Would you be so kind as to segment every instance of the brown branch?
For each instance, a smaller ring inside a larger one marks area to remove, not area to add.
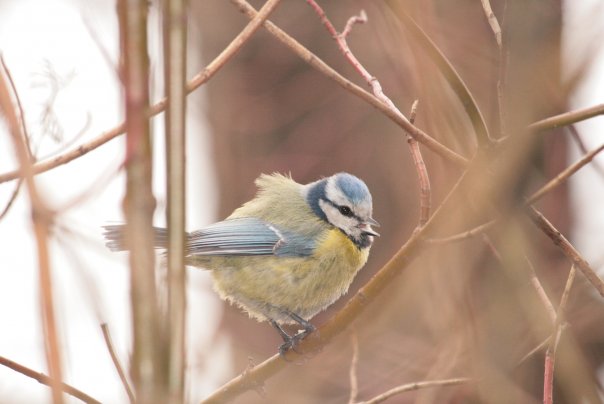
[[[6,80],[6,70],[1,70],[0,75],[0,113],[5,118],[17,157],[20,169],[24,176],[26,186],[28,190],[31,208],[31,216],[37,248],[39,279],[40,287],[39,294],[42,316],[42,325],[44,336],[46,358],[51,380],[52,399],[55,404],[63,402],[61,384],[62,376],[60,347],[56,325],[50,261],[48,243],[52,216],[38,191],[34,178],[31,157],[28,150],[27,143],[14,106]]]
[[[253,34],[269,15],[280,0],[269,0],[246,26],[217,57],[187,83],[187,94],[189,94],[211,79],[249,40]],[[32,169],[34,174],[42,173],[68,163],[82,156],[115,138],[125,133],[125,123],[123,122],[117,126],[102,133],[90,141],[81,145],[74,149],[44,161],[39,162],[33,165]],[[149,117],[154,116],[164,111],[168,100],[164,98],[159,101],[149,108]],[[9,181],[14,180],[23,176],[20,170],[15,170],[0,174],[0,184]]]
[[[489,0],[481,0],[482,6],[492,31],[495,37],[498,48],[502,49],[502,35],[500,26],[496,17],[492,10]]]
[[[604,115],[604,104],[599,104],[594,106],[564,113],[541,120],[533,123],[528,126],[529,131],[538,132],[550,129],[553,129],[569,125],[581,121],[586,120],[599,115]]]
[[[563,325],[566,308],[571,289],[573,284],[576,273],[576,269],[575,265],[572,265],[570,270],[557,313],[553,335],[549,338],[548,346],[546,351],[544,369],[544,404],[553,404],[553,391],[554,371],[557,348],[560,340],[563,329]]]
[[[461,102],[471,122],[479,145],[486,146],[492,142],[486,123],[478,106],[471,93],[463,80],[452,64],[445,55],[423,30],[403,8],[400,4],[395,2],[392,6],[398,7],[396,14],[404,25],[409,31],[417,42],[443,75]]]
[[[48,376],[4,357],[0,355],[0,364],[37,381],[41,384],[49,386],[53,385],[53,380]],[[100,402],[78,389],[66,383],[61,382],[59,385],[62,391],[86,403],[93,404],[100,404]]]
[[[580,150],[582,154],[586,154],[589,152],[578,131],[575,124],[568,126],[568,129],[573,139],[576,143]],[[604,168],[597,161],[592,164],[593,169],[596,170],[601,177],[604,178]]]
[[[146,34],[148,6],[146,0],[119,0],[117,4],[120,39],[121,76],[124,87],[126,125],[126,151],[125,155],[126,181],[126,195],[123,202],[123,209],[126,220],[126,229],[125,240],[129,250],[130,282],[130,300],[132,316],[132,355],[130,365],[130,371],[137,400],[143,403],[166,401],[167,393],[164,353],[165,349],[160,320],[155,281],[152,221],[155,201],[152,190],[152,154],[148,113],[149,105],[149,65]]]
[[[188,11],[187,0],[163,0],[164,81],[166,97],[168,101],[165,118],[166,170],[166,190],[167,200],[166,219],[168,235],[167,254],[168,292],[167,317],[164,321],[166,326],[166,335],[168,342],[168,383],[170,402],[177,403],[184,402],[185,371],[186,363],[186,276],[184,259],[186,238],[185,234],[186,166],[186,55],[187,17]]]
[[[566,180],[580,169],[592,161],[597,154],[604,150],[604,144],[588,153],[578,161],[567,168],[529,197],[526,203],[530,205],[534,203]]]
[[[542,213],[532,206],[531,205],[528,209],[529,216],[537,226],[539,228],[543,231],[571,262],[579,268],[579,269],[600,295],[604,297],[604,283],[598,276],[588,263],[565,237],[544,217]]]
[[[112,361],[120,379],[123,386],[128,396],[130,403],[134,404],[136,401],[135,397],[129,384],[122,366],[116,353],[114,348],[109,330],[107,324],[101,324],[101,328],[104,340]]]
[[[312,67],[345,89],[369,104],[375,107],[421,143],[438,155],[460,167],[466,167],[469,161],[464,157],[451,150],[412,124],[403,115],[392,110],[378,98],[342,76],[318,57],[270,21],[265,21],[264,26],[269,33],[286,46]],[[234,5],[249,18],[253,18],[257,15],[257,11],[244,0],[230,0]]]
[[[412,137],[407,134],[407,139],[414,164],[419,181],[420,191],[420,217],[418,226],[421,227],[426,224],[430,216],[431,204],[431,188],[430,181],[425,162],[424,162],[418,142]],[[415,120],[417,112],[418,100],[415,100],[412,106],[410,114],[410,122],[413,124]]]
[[[471,378],[465,377],[458,377],[460,378],[455,378],[439,380],[426,381],[422,381],[405,384],[394,388],[387,391],[367,401],[362,402],[358,404],[378,404],[396,395],[406,392],[427,388],[442,386],[451,386],[469,383],[475,381]]]
[[[432,244],[443,244],[460,241],[483,234],[485,232],[496,224],[498,220],[495,219],[475,227],[469,230],[456,234],[450,236],[438,238],[430,238],[426,239],[426,242]]]
[[[352,350],[352,356],[350,368],[349,373],[350,387],[350,391],[349,404],[353,404],[357,402],[358,392],[358,379],[357,374],[359,351],[359,346],[357,333],[354,330],[351,334]]]
[[[541,283],[537,275],[534,267],[532,263],[525,254],[525,261],[527,262],[527,266],[529,270],[529,275],[531,283],[536,292],[551,320],[552,324],[555,324],[556,320],[556,311],[553,305]]]

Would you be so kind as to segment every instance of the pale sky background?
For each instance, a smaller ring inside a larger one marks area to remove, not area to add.
[[[121,361],[126,365],[130,346],[128,280],[125,254],[111,254],[103,247],[100,227],[106,223],[121,220],[120,206],[124,185],[123,175],[114,176],[123,154],[122,139],[117,139],[68,165],[37,177],[37,184],[52,206],[59,207],[76,197],[84,190],[94,190],[90,198],[58,219],[58,223],[72,231],[72,235],[61,232],[63,243],[53,241],[51,245],[53,277],[64,360],[65,380],[103,402],[119,403],[127,401],[102,339],[99,323],[108,322]],[[97,37],[108,55],[117,55],[117,32],[113,0],[80,1],[74,0],[22,0],[0,2],[0,51],[11,71],[23,103],[30,132],[37,140],[42,130],[40,118],[51,91],[48,69],[63,82],[53,108],[65,143],[86,126],[84,134],[75,144],[86,141],[120,122],[120,95],[114,70],[115,60],[107,60],[92,37]],[[32,236],[26,192],[21,193],[9,215],[0,222],[0,355],[42,372],[46,372],[38,306],[36,249]],[[201,271],[189,271],[189,315],[191,350],[189,377],[195,380],[190,389],[190,402],[197,402],[220,384],[230,371],[227,337],[211,339],[223,305],[212,292],[208,274]],[[572,235],[576,245],[589,261],[603,263],[604,225],[604,181],[588,166],[572,178],[572,201],[577,227]],[[188,229],[198,228],[216,219],[211,158],[195,153],[199,160],[189,161]],[[604,27],[604,7],[595,8],[596,0],[567,1],[565,48],[571,57],[580,34],[590,33],[580,41],[603,43],[601,34]],[[0,366],[0,403],[40,403],[49,401],[49,389],[33,380]],[[581,108],[604,102],[604,48],[601,44],[588,80],[573,101],[572,108]],[[604,118],[600,117],[577,125],[590,149],[604,142]],[[0,173],[16,168],[13,149],[4,127],[0,125]],[[197,150],[208,144],[207,130],[203,122],[189,120],[189,145]],[[159,158],[155,175],[156,193],[160,207],[163,203],[163,161]],[[48,155],[63,147],[45,136],[39,147],[41,157]],[[14,183],[0,184],[0,206],[4,206],[14,187]],[[198,90],[192,104],[203,103],[203,90]],[[159,151],[163,138],[159,133],[154,137]],[[164,221],[158,208],[157,225]],[[575,149],[569,161],[575,161],[578,155]],[[156,118],[155,127],[161,129],[162,121]],[[201,66],[192,66],[191,75]],[[152,24],[158,27],[157,16]]]

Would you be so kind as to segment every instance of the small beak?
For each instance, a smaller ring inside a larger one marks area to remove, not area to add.
[[[375,236],[379,236],[381,235],[371,228],[371,225],[374,225],[379,226],[379,223],[372,219],[371,219],[366,222],[361,223],[358,227],[362,232],[364,234]]]
[[[380,227],[379,221],[378,223],[375,219],[372,218],[369,218],[366,222],[368,224],[373,226]]]

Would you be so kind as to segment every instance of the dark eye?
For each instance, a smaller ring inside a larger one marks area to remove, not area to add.
[[[338,209],[341,214],[348,217],[352,215],[352,213],[351,209],[347,206],[340,206]]]

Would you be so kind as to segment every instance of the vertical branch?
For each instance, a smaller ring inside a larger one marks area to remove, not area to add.
[[[561,299],[556,316],[554,331],[552,336],[549,340],[548,347],[546,351],[544,370],[544,396],[543,400],[544,404],[553,404],[553,392],[554,370],[555,360],[558,344],[564,327],[563,326],[565,312],[568,301],[570,290],[572,287],[576,273],[576,266],[572,264]]]
[[[52,214],[38,192],[33,176],[32,162],[25,135],[20,125],[10,93],[6,78],[6,73],[4,69],[0,75],[0,112],[4,117],[7,123],[19,164],[20,170],[23,174],[31,202],[31,218],[33,225],[38,254],[38,263],[40,287],[40,299],[46,356],[51,382],[52,398],[55,403],[63,403],[61,358],[55,318],[50,261],[48,246],[49,228],[52,221]]]
[[[407,133],[407,141],[409,145],[411,155],[413,159],[419,181],[420,189],[420,212],[419,227],[423,227],[427,222],[430,216],[431,204],[431,187],[426,165],[425,165],[418,142],[411,136]],[[417,112],[418,100],[415,100],[411,109],[409,121],[414,124]]]
[[[126,231],[126,241],[130,256],[130,273],[133,328],[133,346],[131,364],[131,374],[137,399],[139,403],[161,402],[165,389],[162,374],[164,367],[162,363],[161,340],[155,281],[152,218],[155,202],[152,192],[152,168],[149,117],[149,65],[147,47],[147,12],[148,2],[144,0],[118,0],[118,12],[120,33],[121,75],[124,85],[126,116],[126,160],[127,188],[123,207],[127,222]]]
[[[497,101],[499,117],[499,125],[500,137],[505,136],[505,112],[503,99],[505,72],[506,71],[507,59],[504,49],[502,38],[502,33],[500,25],[490,5],[490,0],[481,0],[482,6],[496,41],[499,55],[499,61],[497,85]]]
[[[186,46],[187,24],[187,0],[163,0],[164,83],[167,102],[165,125],[167,181],[167,205],[168,249],[167,259],[168,279],[167,335],[168,347],[168,383],[170,402],[177,403],[184,400],[186,346],[185,327],[186,297],[186,276],[184,258],[186,237],[185,232],[185,172],[186,150],[185,134],[186,128]]]

